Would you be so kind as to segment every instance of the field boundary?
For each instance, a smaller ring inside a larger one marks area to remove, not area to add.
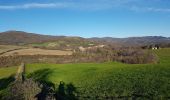
[[[6,53],[17,50],[26,49],[24,48],[18,48],[16,49],[8,50],[0,53],[0,56]]]
[[[20,66],[19,66],[15,76],[15,80],[19,80],[23,81],[24,80],[25,68],[25,64],[23,63],[22,62]]]

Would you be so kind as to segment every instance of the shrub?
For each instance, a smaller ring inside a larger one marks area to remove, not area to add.
[[[31,79],[28,79],[23,82],[21,81],[16,81],[10,86],[8,90],[10,92],[8,92],[9,94],[6,98],[5,96],[5,100],[38,100],[36,99],[38,95],[41,91],[41,89],[38,84],[39,83],[37,83]]]

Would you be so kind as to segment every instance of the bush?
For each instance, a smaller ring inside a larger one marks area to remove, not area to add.
[[[153,54],[153,53],[146,50],[144,50],[137,48],[116,48],[107,47],[103,48],[98,48],[88,49],[84,52],[78,51],[75,53],[74,54],[75,56],[80,57],[86,58],[87,62],[89,60],[93,62],[100,62],[111,61],[115,61],[131,64],[141,64],[152,63],[156,63],[158,61],[157,56]]]
[[[37,97],[40,92],[41,92],[41,88],[39,87],[38,83],[37,83],[31,79],[28,79],[23,82],[21,81],[16,81],[9,87],[8,92],[9,90],[8,94],[9,92],[8,96],[5,97],[5,100],[37,100]]]

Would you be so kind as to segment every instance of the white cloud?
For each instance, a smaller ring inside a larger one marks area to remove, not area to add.
[[[121,6],[131,2],[135,1],[137,0],[81,0],[77,1],[71,0],[63,0],[63,2],[46,3],[29,3],[14,5],[0,5],[0,9],[8,10],[19,9],[23,9],[38,8],[64,8],[75,9],[94,10],[108,9],[112,9],[110,8]]]
[[[130,10],[138,12],[170,12],[170,8],[162,8],[148,7],[141,7],[133,6],[129,8]]]
[[[126,9],[131,11],[144,12],[170,12],[170,8],[164,8],[154,7],[154,5],[155,4],[151,4],[153,7],[147,6],[142,4],[145,2],[149,3],[147,0],[81,0],[77,1],[71,0],[63,0],[63,2],[45,3],[29,3],[14,5],[0,5],[0,10],[8,10],[23,9],[40,8],[48,8],[63,9],[68,8],[66,9],[83,10],[99,10],[116,9]],[[159,0],[150,0],[150,3],[154,3],[159,3],[161,1]]]
[[[18,9],[22,9],[37,8],[65,8],[71,5],[70,3],[27,3],[29,4],[15,5],[0,5],[0,9],[9,10]]]

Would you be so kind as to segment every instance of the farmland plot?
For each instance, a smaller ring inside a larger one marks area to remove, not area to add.
[[[6,45],[0,45],[0,54],[3,54],[10,51],[22,49],[27,47],[18,46]]]
[[[29,48],[27,49],[13,50],[14,51],[7,52],[3,54],[2,55],[2,56],[17,55],[71,55],[72,53],[72,51],[68,51],[56,50],[47,50],[36,48]]]
[[[73,84],[78,92],[80,93],[79,96],[82,97],[80,100],[106,100],[105,98],[110,98],[109,100],[112,98],[117,97],[133,98],[135,96],[141,100],[167,100],[170,96],[170,49],[162,49],[153,51],[154,52],[159,56],[160,60],[161,61],[157,64],[125,64],[116,62],[96,63],[88,63],[66,64],[43,64],[39,63],[35,64],[26,64],[26,75],[35,79],[39,81],[43,81],[50,82],[56,85],[60,85],[60,82],[64,82],[66,84]],[[11,68],[12,69],[2,68],[0,70],[1,73],[5,70],[3,69],[11,71],[11,73],[16,72],[15,67]],[[0,74],[1,77],[6,77],[10,74],[5,73],[2,75]],[[83,98],[85,97],[86,99]],[[99,99],[94,99],[97,98]]]

